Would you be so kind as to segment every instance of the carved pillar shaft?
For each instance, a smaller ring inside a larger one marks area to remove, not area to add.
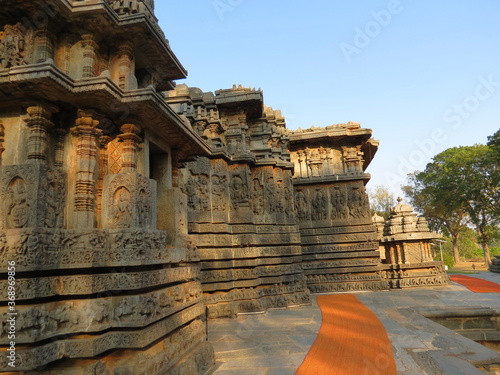
[[[140,133],[141,129],[139,126],[132,124],[125,124],[119,129],[124,133],[118,136],[123,143],[122,150],[122,164],[121,169],[122,173],[131,173],[136,172],[137,168],[137,154],[140,148],[139,143],[142,139],[136,134]]]
[[[124,90],[128,89],[128,77],[133,68],[133,63],[132,65],[133,57],[133,49],[131,43],[124,43],[120,45],[118,53],[119,57],[119,80],[118,84],[120,88]]]
[[[62,169],[64,165],[64,152],[65,148],[64,145],[65,137],[67,133],[66,129],[58,128],[55,130],[56,134],[55,156],[55,164],[56,168]]]
[[[4,146],[5,138],[5,130],[3,125],[1,121],[0,122],[0,167],[2,164],[2,155],[5,150]]]
[[[47,158],[48,140],[48,130],[54,126],[50,119],[52,114],[55,110],[55,107],[49,106],[43,106],[34,106],[28,107],[27,111],[29,116],[25,121],[29,128],[29,132],[27,145],[28,150],[27,155],[28,161],[34,163],[46,163]]]
[[[34,59],[36,63],[40,63],[44,62],[48,59],[53,57],[54,53],[53,34],[46,29],[43,29],[36,32],[35,37],[35,59]]]
[[[76,156],[76,176],[74,202],[74,206],[76,225],[79,228],[90,228],[94,226],[95,210],[95,184],[96,186],[95,175],[98,157],[97,146],[97,139],[101,134],[101,130],[97,128],[99,121],[95,119],[96,115],[90,112],[79,111],[75,127],[71,129],[74,136],[77,137]]]
[[[102,207],[103,185],[104,176],[108,175],[108,151],[107,147],[112,138],[108,136],[101,136],[99,139],[99,175],[96,186],[97,212],[97,217],[98,227],[102,227],[100,218],[101,218]]]
[[[94,41],[94,37],[91,33],[82,35],[83,39],[82,45],[84,49],[83,56],[83,68],[82,77],[87,78],[94,77],[94,70],[96,55],[96,51],[98,47],[96,42]]]

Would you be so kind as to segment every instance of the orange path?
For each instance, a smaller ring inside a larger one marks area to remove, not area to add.
[[[477,278],[463,275],[451,275],[450,278],[453,281],[463,285],[473,292],[478,293],[500,293],[500,285],[496,283]]]
[[[364,305],[352,294],[341,294],[339,295],[326,295],[317,297],[318,304],[321,309],[323,321],[318,336],[301,366],[297,371],[295,375],[396,375],[397,372],[390,341],[382,324],[375,314]]]

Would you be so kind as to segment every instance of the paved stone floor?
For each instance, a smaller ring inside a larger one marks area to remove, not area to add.
[[[454,283],[448,286],[374,292],[356,293],[357,297],[378,316],[386,328],[392,343],[399,375],[485,375],[467,361],[482,362],[495,361],[500,364],[500,355],[420,315],[429,311],[458,311],[475,307],[490,308],[500,312],[500,295],[495,293],[477,294],[458,284]],[[241,315],[236,319],[218,319],[209,322],[209,339],[216,351],[217,365],[214,375],[293,375],[302,362],[315,339],[321,324],[321,313],[314,298],[312,306],[272,310],[264,314]],[[479,272],[473,276],[500,283],[500,275],[487,272]],[[366,374],[383,374],[383,364],[374,364],[373,371]]]

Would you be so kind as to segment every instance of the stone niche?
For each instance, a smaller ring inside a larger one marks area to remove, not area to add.
[[[121,173],[123,174],[109,175],[104,177],[103,191],[102,218],[103,228],[117,229],[134,227],[151,229],[156,227],[156,219],[157,217],[155,199],[156,201],[156,181],[147,178],[137,173]]]
[[[385,258],[383,262],[383,268],[392,288],[403,288],[423,286],[445,285],[449,283],[449,278],[446,274],[443,263],[438,261],[434,261],[432,256],[431,245],[432,240],[439,238],[439,234],[431,232],[424,217],[418,217],[411,206],[404,204],[399,197],[397,206],[391,208],[391,216],[385,223],[381,237],[381,243],[385,249]],[[376,227],[381,231],[382,227],[380,224]]]
[[[64,212],[66,181],[64,174],[60,171],[41,164],[26,164],[24,165],[13,165],[0,167],[0,197],[3,208],[0,217],[0,229],[11,230],[19,230],[31,228],[62,228],[64,223]]]

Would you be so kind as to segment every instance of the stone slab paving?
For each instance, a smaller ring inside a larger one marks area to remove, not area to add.
[[[459,284],[452,283],[447,286],[373,292],[356,293],[357,297],[379,317],[386,329],[392,343],[399,375],[483,375],[488,372],[480,371],[468,362],[489,363],[493,360],[500,365],[500,355],[426,318],[422,315],[432,311],[456,311],[458,315],[466,308],[483,307],[490,308],[500,312],[500,295],[496,293],[475,294]],[[219,319],[209,321],[208,330],[209,340],[216,351],[217,365],[213,375],[293,375],[302,362],[315,339],[321,325],[321,313],[314,297],[312,306],[271,310],[266,313],[241,315],[236,319]],[[500,275],[487,272],[480,272],[472,276],[500,283]],[[374,374],[383,374],[384,363],[373,363]]]

